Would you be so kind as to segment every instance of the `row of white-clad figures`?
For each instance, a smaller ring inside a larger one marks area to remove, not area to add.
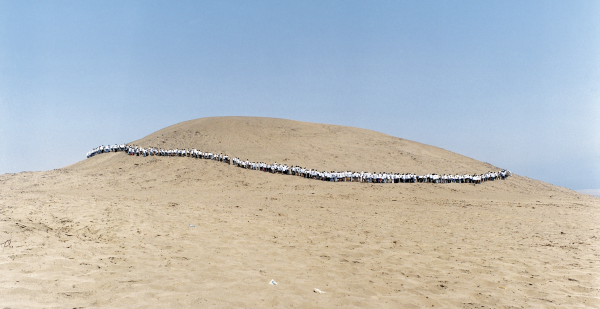
[[[496,172],[490,171],[484,174],[474,174],[452,175],[448,174],[440,175],[436,174],[418,175],[410,173],[390,173],[384,172],[380,173],[356,172],[349,171],[343,172],[330,172],[307,169],[297,166],[290,167],[285,164],[279,164],[275,163],[271,165],[261,162],[242,161],[237,158],[232,158],[232,164],[242,168],[274,173],[299,176],[306,178],[316,179],[324,181],[339,182],[357,182],[380,183],[479,183],[487,181],[493,181],[499,179],[503,180],[512,175],[510,171],[504,170]]]
[[[116,152],[125,152],[129,155],[142,156],[144,157],[149,156],[171,156],[190,157],[224,161],[229,162],[229,157],[222,154],[205,153],[194,149],[165,149],[152,147],[144,148],[133,145],[127,145],[123,144],[119,145],[115,145],[101,146],[95,148],[91,151],[87,153],[87,159],[101,153]]]
[[[506,170],[502,170],[495,172],[490,171],[482,174],[446,174],[442,175],[434,174],[418,175],[410,173],[394,173],[384,172],[380,173],[358,172],[347,171],[343,172],[334,172],[319,171],[312,169],[308,169],[298,166],[290,166],[283,164],[245,161],[238,158],[231,158],[227,155],[221,154],[214,154],[210,152],[204,152],[194,149],[165,149],[153,147],[145,148],[132,145],[123,144],[119,145],[100,146],[95,148],[87,154],[88,159],[98,154],[110,152],[125,152],[129,155],[136,156],[170,156],[187,157],[214,160],[234,165],[241,168],[256,170],[266,172],[297,176],[309,179],[334,182],[391,183],[467,183],[478,184],[488,181],[503,180],[512,175],[510,171]]]

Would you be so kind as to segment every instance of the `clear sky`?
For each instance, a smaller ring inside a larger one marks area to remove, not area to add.
[[[261,116],[361,127],[444,148],[530,177],[573,189],[600,189],[600,1],[204,1],[0,1],[0,173],[56,169],[84,159],[86,152],[99,145],[130,142],[174,123],[197,118],[228,115]]]

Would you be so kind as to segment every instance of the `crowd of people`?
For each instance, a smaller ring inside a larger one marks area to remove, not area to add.
[[[283,164],[245,161],[238,158],[231,158],[227,155],[204,152],[194,149],[164,149],[152,147],[146,148],[139,147],[135,145],[117,144],[113,145],[103,145],[95,148],[87,154],[87,158],[103,153],[114,152],[124,152],[132,156],[141,156],[145,157],[149,156],[188,157],[192,158],[213,160],[236,166],[240,168],[279,174],[296,176],[311,179],[334,182],[390,183],[465,183],[478,184],[488,181],[503,180],[512,175],[510,171],[504,170],[494,172],[490,171],[484,174],[472,174],[454,175],[448,174],[440,175],[436,174],[418,175],[410,173],[400,173],[380,172],[382,173],[354,172],[348,171],[342,172],[330,171],[330,172],[308,169],[298,166],[290,166]]]

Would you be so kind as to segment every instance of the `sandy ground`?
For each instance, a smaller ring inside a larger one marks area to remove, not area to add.
[[[475,186],[462,184],[381,184],[331,183],[241,169],[218,162],[186,158],[132,157],[117,152],[98,156],[54,171],[0,175],[0,308],[71,308],[104,307],[176,308],[181,307],[311,308],[352,307],[391,308],[454,307],[465,308],[600,307],[600,199],[519,176]],[[487,169],[489,165],[432,147],[398,139],[424,168],[443,169],[438,163],[453,162],[470,169]],[[306,165],[357,159],[332,160],[338,148],[329,146],[330,155],[306,157],[282,154]],[[371,142],[397,148],[390,137],[367,132]],[[257,150],[248,145],[237,150],[260,156],[266,145]],[[368,168],[386,168],[387,161],[375,160]],[[285,145],[284,151],[295,151]],[[269,285],[272,278],[278,285]]]

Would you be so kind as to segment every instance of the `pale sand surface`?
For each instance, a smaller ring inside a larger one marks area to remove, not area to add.
[[[331,183],[241,169],[220,162],[187,158],[133,157],[118,153],[100,155],[54,171],[0,175],[0,242],[10,239],[10,245],[0,247],[0,308],[29,308],[120,307],[129,308],[232,307],[329,308],[334,307],[409,308],[529,308],[600,307],[600,199],[520,176],[475,186],[464,184],[383,184]],[[306,167],[379,171],[442,172],[485,172],[496,167],[436,148],[360,129],[259,118],[211,118],[178,124],[137,141],[145,147],[164,140],[166,147],[190,147],[242,156],[254,161],[297,163]],[[315,287],[327,293],[313,293]],[[279,285],[268,285],[273,278]]]

